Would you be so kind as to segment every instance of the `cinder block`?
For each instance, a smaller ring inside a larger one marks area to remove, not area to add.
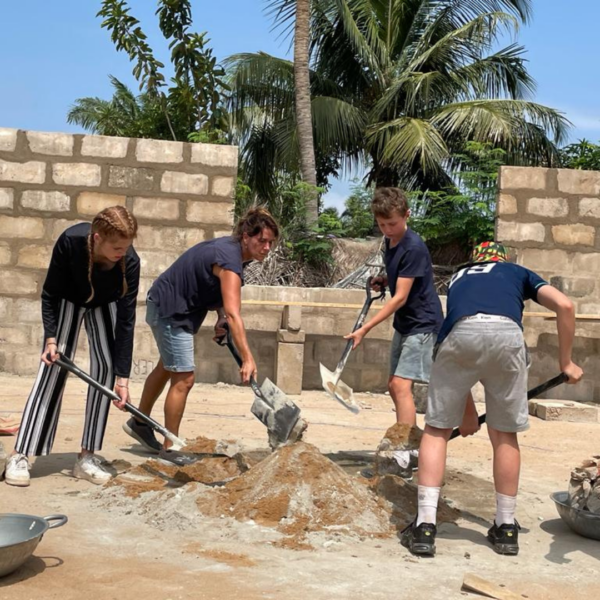
[[[552,232],[553,238],[556,243],[566,245],[576,245],[593,246],[595,241],[595,228],[581,224],[575,224],[571,225],[564,225],[552,226]]]
[[[287,305],[283,307],[282,320],[282,327],[283,329],[296,332],[302,329],[302,306],[291,306]]]
[[[536,408],[536,416],[541,419],[551,421],[589,422],[598,422],[598,408],[593,406],[588,405],[572,401],[544,400],[538,400]]]
[[[39,269],[47,269],[49,265],[52,252],[52,246],[29,245],[23,247],[19,250],[17,264],[20,267]]]
[[[579,194],[600,195],[600,172],[591,171],[564,169],[559,169],[557,174],[558,184],[558,188],[560,192],[572,194]]]
[[[528,213],[551,218],[558,218],[566,216],[569,211],[569,207],[568,200],[563,198],[530,198],[527,202],[527,211]]]
[[[24,208],[28,208],[34,210],[56,212],[64,212],[70,210],[70,199],[68,195],[59,191],[28,190],[23,192],[21,199],[21,204]]]
[[[128,149],[129,138],[116,137],[110,136],[87,135],[83,137],[81,152],[82,156],[114,158],[125,158]]]
[[[10,188],[0,188],[0,209],[12,209],[14,205],[14,189]]]
[[[546,188],[546,175],[549,169],[543,168],[517,167],[509,167],[505,166],[500,168],[500,181],[501,179],[500,189],[524,189],[541,190]]]
[[[146,276],[156,277],[166,270],[178,257],[179,253],[169,253],[162,251],[156,251],[140,250],[138,253],[140,257],[142,273]]]
[[[7,242],[0,242],[0,265],[8,265],[10,262],[12,253],[10,246]]]
[[[573,256],[572,272],[579,274],[589,274],[597,277],[598,276],[600,261],[600,253],[594,252],[588,253],[575,253]]]
[[[178,199],[167,199],[143,197],[134,197],[133,202],[133,211],[137,218],[144,218],[162,221],[167,220],[177,220],[179,217],[179,207],[180,203]]]
[[[292,344],[279,342],[277,347],[275,384],[285,393],[290,394],[301,394],[302,388],[302,381],[304,350],[304,344]]]
[[[46,132],[28,131],[26,135],[31,152],[45,155],[66,156],[73,156],[74,139],[73,135],[64,133],[52,132]]]
[[[197,243],[204,240],[204,233],[201,229],[191,228],[165,227],[141,225],[138,230],[138,235],[135,241],[135,247],[138,249],[146,249],[151,250],[162,249],[179,253],[183,253],[188,248]]]
[[[20,238],[35,239],[42,238],[44,234],[44,227],[42,218],[28,217],[15,217],[0,215],[0,237],[9,238]]]
[[[140,162],[163,163],[179,163],[183,161],[183,143],[175,141],[168,141],[148,139],[138,139],[136,147],[136,159]]]
[[[109,170],[109,179],[108,183],[109,187],[118,188],[125,188],[140,191],[149,191],[153,189],[154,183],[154,173],[151,169],[119,166],[111,166]]]
[[[579,203],[579,216],[591,218],[600,219],[600,198],[582,198]]]
[[[213,236],[213,238],[216,238],[230,236],[232,235],[232,231],[231,229],[229,230],[220,230],[214,231]]]
[[[594,278],[569,277],[555,276],[550,279],[550,284],[568,296],[579,298],[585,297],[591,295],[595,288],[596,283]]]
[[[299,343],[304,344],[306,336],[304,331],[292,331],[285,329],[279,329],[277,335],[277,341],[285,343]]]
[[[227,197],[233,197],[235,189],[234,177],[214,177],[212,180],[212,194],[216,196]]]
[[[557,271],[571,271],[571,257],[566,251],[555,249],[551,250],[543,249],[534,249],[524,248],[519,251],[518,263],[537,272],[544,271],[556,272]]]
[[[181,172],[167,171],[162,175],[161,184],[161,190],[168,193],[202,195],[206,195],[208,191],[208,176],[201,174],[190,174]]]
[[[190,222],[198,222],[204,224],[216,224],[218,225],[231,224],[233,215],[233,203],[196,201],[187,200],[186,219]]]
[[[94,216],[106,208],[113,206],[120,205],[125,206],[126,202],[126,196],[122,195],[100,193],[94,192],[83,192],[78,195],[77,202],[77,210],[80,214]]]
[[[191,163],[200,163],[207,166],[214,167],[225,167],[236,168],[238,163],[238,148],[234,146],[203,144],[192,144]]]
[[[10,317],[15,300],[13,298],[1,297],[0,295],[0,318],[5,322],[9,322],[6,320],[10,318]]]
[[[524,223],[512,221],[499,220],[497,234],[499,240],[509,242],[523,242],[530,241],[543,242],[545,238],[545,226],[541,223]]]
[[[63,185],[89,187],[96,187],[100,185],[101,181],[101,168],[99,165],[86,163],[56,163],[52,165],[53,180],[56,184]]]
[[[41,320],[41,300],[22,299],[17,299],[14,304],[14,309],[16,320],[20,323],[24,323],[39,324]]]
[[[0,326],[0,347],[12,347],[29,345],[30,341],[30,331],[29,326]]]
[[[37,293],[39,275],[37,274],[5,269],[0,278],[0,294],[15,295],[24,295]]]
[[[515,197],[509,194],[500,194],[498,200],[498,215],[500,216],[516,214],[518,212],[517,201]]]
[[[62,219],[54,219],[50,220],[46,220],[46,227],[48,234],[49,239],[53,242],[57,240],[60,235],[68,228],[78,223],[83,222],[83,219],[76,220]]]
[[[18,130],[10,128],[0,128],[0,151],[11,152],[15,151],[17,140],[17,136]]]
[[[46,174],[46,163],[37,161],[31,161],[23,163],[12,162],[0,160],[0,181],[16,182],[20,183],[41,184],[45,182]]]

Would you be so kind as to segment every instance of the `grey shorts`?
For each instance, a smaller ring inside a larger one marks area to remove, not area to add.
[[[437,337],[435,333],[418,333],[410,335],[402,335],[395,330],[392,342],[390,357],[390,376],[394,376],[426,384],[429,380],[432,364],[432,358],[435,341]]]
[[[432,427],[446,429],[457,427],[461,424],[468,393],[479,380],[485,389],[486,421],[491,428],[504,432],[519,432],[529,429],[527,391],[527,352],[521,328],[511,320],[489,322],[464,320],[458,322],[437,350],[431,373],[425,422]]]

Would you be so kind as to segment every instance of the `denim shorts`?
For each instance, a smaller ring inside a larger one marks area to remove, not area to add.
[[[157,345],[164,369],[171,372],[191,372],[195,371],[194,348],[194,336],[180,327],[173,326],[171,320],[167,318],[160,317],[156,305],[147,297],[146,308],[146,321],[151,329]]]
[[[392,342],[390,357],[390,376],[395,376],[421,383],[428,383],[432,364],[432,358],[434,345],[437,337],[436,333],[417,333],[409,335],[402,335],[395,330]]]

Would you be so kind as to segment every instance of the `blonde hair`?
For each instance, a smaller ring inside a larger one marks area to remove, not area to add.
[[[88,260],[88,279],[91,291],[90,295],[86,302],[90,302],[93,298],[95,294],[92,282],[92,276],[94,257],[94,234],[98,233],[104,238],[117,238],[129,240],[133,240],[137,235],[138,225],[136,219],[128,209],[123,206],[113,206],[103,210],[95,216],[92,222],[90,232],[88,236],[87,243],[89,257]],[[122,256],[120,263],[123,280],[123,290],[121,298],[127,293],[128,289],[126,277],[126,257]]]

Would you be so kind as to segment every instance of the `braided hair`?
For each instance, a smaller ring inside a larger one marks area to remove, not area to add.
[[[94,257],[94,235],[97,233],[104,238],[117,238],[129,240],[133,240],[137,234],[138,225],[136,219],[128,209],[123,206],[113,206],[103,210],[95,216],[92,222],[90,232],[87,239],[88,257],[88,277],[91,293],[86,302],[90,302],[93,298],[95,293],[92,282],[92,277]],[[121,296],[122,297],[127,293],[128,289],[126,277],[126,257],[124,256],[120,259],[123,281],[123,290]]]

